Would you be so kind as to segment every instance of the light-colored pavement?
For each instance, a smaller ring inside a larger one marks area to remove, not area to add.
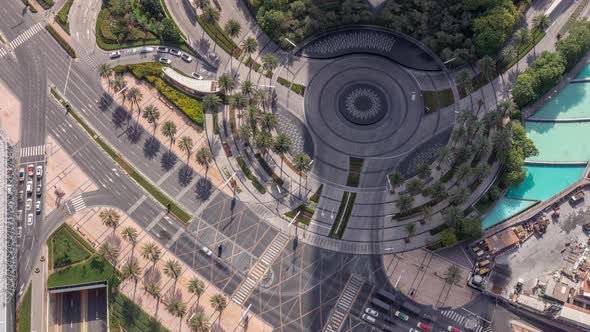
[[[48,307],[47,302],[46,282],[48,275],[48,259],[47,246],[44,245],[41,254],[33,264],[35,269],[35,271],[31,276],[31,285],[32,289],[31,304],[31,332],[42,332],[47,331],[47,319],[46,321]],[[41,257],[45,258],[41,262]],[[40,269],[37,273],[36,269]]]

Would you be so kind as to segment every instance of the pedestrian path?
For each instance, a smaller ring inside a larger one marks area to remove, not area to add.
[[[68,202],[65,206],[66,209],[69,215],[72,215],[86,207],[85,201],[83,200],[82,196],[77,196]]]
[[[0,47],[0,59],[2,58],[10,52],[6,50],[4,50],[6,49]]]
[[[10,48],[14,49],[21,45],[31,38],[40,31],[43,30],[43,26],[41,23],[37,23],[37,24],[28,29],[22,33],[12,41],[8,44]]]
[[[250,295],[252,291],[263,278],[274,261],[284,249],[288,242],[289,238],[286,234],[279,232],[254,266],[244,282],[240,285],[232,296],[232,300],[242,306]]]
[[[77,53],[81,59],[85,62],[96,72],[98,71],[98,66],[95,61],[91,58],[85,50],[80,50],[76,49]]]
[[[42,155],[45,153],[45,145],[38,145],[36,146],[22,147],[20,153],[20,157],[29,157],[33,156]]]
[[[342,324],[349,312],[359,293],[360,289],[364,280],[352,273],[348,281],[335,306],[324,329],[325,332],[337,332],[341,330]]]
[[[444,316],[452,320],[457,322],[460,326],[467,322],[467,318],[464,316],[458,313],[453,310],[444,310],[440,313]],[[484,327],[478,324],[477,324],[475,328],[471,330],[475,332],[482,332],[482,331],[486,332],[491,328],[489,327],[484,331]],[[473,316],[471,319],[473,320]]]

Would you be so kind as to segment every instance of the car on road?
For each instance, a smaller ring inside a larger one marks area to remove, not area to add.
[[[417,327],[425,331],[431,331],[431,327],[428,325],[424,323],[420,322],[418,322],[417,325]]]
[[[203,80],[203,76],[195,72],[192,72],[191,76],[196,79],[199,80]]]
[[[17,229],[17,238],[20,238],[22,235],[22,228],[20,225]]]
[[[367,307],[365,310],[365,314],[366,313],[376,318],[377,316],[378,318],[379,313],[375,310],[371,308]]]
[[[372,324],[374,324],[376,321],[374,317],[366,314],[361,315],[362,319]]]
[[[20,168],[18,172],[19,181],[24,181],[25,173],[25,172],[24,168]]]
[[[42,192],[42,186],[41,182],[38,182],[36,188],[36,194],[37,196],[41,196]]]
[[[21,189],[18,193],[18,200],[20,203],[23,199],[24,194],[22,190]]]
[[[172,61],[168,58],[164,57],[160,57],[158,61],[163,64],[170,64],[171,62]]]
[[[35,204],[35,210],[37,214],[40,214],[41,210],[41,204],[40,200],[37,200]]]
[[[161,46],[160,45],[157,49],[157,52],[162,53],[167,53],[169,52],[169,48]]]
[[[462,331],[458,328],[453,326],[448,326],[448,329],[446,329],[450,332],[460,332]]]
[[[185,62],[190,63],[192,61],[192,57],[189,55],[185,53],[184,52],[181,56],[181,57]]]
[[[43,174],[43,167],[40,165],[38,165],[36,169],[36,174],[37,178],[41,178]]]
[[[18,210],[16,216],[17,221],[19,221],[19,223],[22,219],[22,210]]]
[[[154,48],[152,47],[143,47],[142,49],[141,47],[140,53],[150,53],[154,51]]]
[[[27,226],[32,226],[33,224],[33,214],[31,213],[29,213],[27,219]]]
[[[32,199],[28,198],[30,199],[27,199],[26,204],[26,209],[27,211],[31,209],[32,203]]]
[[[119,51],[115,51],[111,53],[110,54],[110,58],[112,59],[119,58],[121,56],[121,52]]]
[[[33,189],[33,185],[32,181],[27,181],[26,188],[27,194],[31,194]]]
[[[181,51],[173,49],[171,49],[170,48],[169,53],[175,56],[179,56],[178,57],[182,56],[183,53]]]
[[[28,176],[33,176],[34,172],[34,166],[33,164],[29,164],[27,168],[28,172]]]
[[[397,311],[393,314],[397,317],[402,320],[407,321],[409,318],[409,316],[404,313],[400,312],[401,311]]]
[[[210,257],[212,256],[212,252],[208,247],[204,246],[201,249],[201,250],[206,256]]]

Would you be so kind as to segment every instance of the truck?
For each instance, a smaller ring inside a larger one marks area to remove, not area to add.
[[[584,192],[582,191],[578,191],[570,197],[569,202],[570,200],[570,203],[574,204],[584,199]]]

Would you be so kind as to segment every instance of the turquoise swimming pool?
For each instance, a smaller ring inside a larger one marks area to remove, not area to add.
[[[515,187],[511,187],[506,194],[496,205],[483,220],[483,227],[487,228],[496,224],[510,217],[532,205],[537,201],[548,199],[573,183],[583,176],[585,166],[569,165],[547,165],[527,164],[527,175],[521,184]]]
[[[590,160],[590,122],[529,122],[526,123],[526,129],[528,137],[533,140],[540,154],[528,159],[532,161],[551,162],[585,162]]]
[[[566,86],[559,94],[555,96],[531,117],[531,119],[545,118],[554,119],[589,118],[590,118],[590,82],[586,83],[573,83]]]
[[[580,79],[581,78],[590,78],[590,64],[587,64],[582,71],[578,74],[576,78]]]

